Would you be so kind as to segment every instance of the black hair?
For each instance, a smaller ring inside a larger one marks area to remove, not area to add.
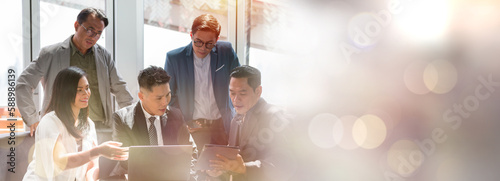
[[[45,114],[54,111],[56,115],[61,121],[71,135],[76,138],[82,138],[82,130],[86,130],[89,126],[88,119],[88,106],[84,108],[81,108],[78,117],[79,123],[75,128],[75,120],[73,116],[73,111],[71,106],[75,101],[76,96],[79,82],[82,77],[86,77],[86,73],[78,67],[68,67],[68,68],[61,70],[57,75],[54,82],[53,87],[51,98],[47,108],[46,109]]]
[[[261,85],[261,72],[257,69],[253,67],[247,65],[243,65],[235,68],[231,71],[230,77],[235,78],[248,78],[247,80],[250,87],[252,87],[254,90]]]
[[[164,69],[160,67],[155,66],[151,66],[147,68],[140,71],[138,77],[138,81],[139,85],[141,88],[145,88],[149,91],[152,91],[152,87],[155,86],[169,83],[170,77]]]
[[[105,27],[107,27],[108,23],[108,19],[102,10],[96,8],[88,7],[90,8],[86,8],[82,10],[81,10],[77,17],[77,21],[80,25],[86,21],[89,15],[94,15],[102,21],[104,22]]]

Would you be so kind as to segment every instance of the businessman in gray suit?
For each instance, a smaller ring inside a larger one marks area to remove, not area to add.
[[[103,47],[95,43],[99,40],[104,29],[108,24],[108,20],[105,14],[101,10],[94,8],[86,8],[79,13],[74,24],[75,33],[62,42],[42,48],[37,59],[33,60],[18,78],[16,87],[17,103],[24,121],[30,127],[31,135],[35,132],[41,116],[39,113],[44,111],[48,104],[52,93],[52,89],[55,78],[59,71],[71,66],[75,66],[83,70],[87,73],[87,77],[92,94],[89,99],[89,117],[95,124],[99,135],[99,130],[107,130],[111,131],[110,127],[111,123],[111,116],[114,111],[111,93],[116,96],[119,107],[125,107],[132,104],[133,99],[124,81],[118,72],[115,62],[112,58],[111,54]],[[33,98],[33,91],[37,86],[40,81],[44,89],[44,101],[41,109],[37,111]],[[107,141],[102,139],[107,139],[100,136],[98,136],[100,142]]]
[[[218,160],[210,160],[213,170],[206,171],[209,176],[222,180],[238,180],[260,181],[261,180],[286,180],[290,179],[294,172],[296,164],[293,158],[291,149],[289,149],[290,142],[287,135],[290,134],[289,121],[288,116],[280,109],[266,102],[261,96],[262,91],[261,80],[261,74],[259,70],[253,67],[245,65],[232,70],[229,88],[231,100],[237,113],[232,121],[229,136],[229,146],[238,146],[241,150],[234,161],[218,154]]]

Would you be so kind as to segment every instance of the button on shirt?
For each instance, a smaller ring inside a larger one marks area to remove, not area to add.
[[[203,58],[199,58],[194,53],[194,68],[195,88],[194,103],[195,101],[194,107],[193,118],[194,120],[202,118],[203,119],[215,120],[220,118],[221,116],[217,106],[214,94],[211,74],[210,67],[210,54]]]
[[[156,115],[154,115],[155,118],[154,125],[156,129],[158,139],[158,145],[163,145],[162,133],[161,128],[161,121],[160,116]],[[141,107],[144,113],[147,126],[147,128],[148,130],[151,125],[151,124],[149,120],[150,117],[153,116],[146,111],[145,110],[143,106],[142,101],[141,102]],[[163,119],[167,120],[167,116],[165,114],[164,116],[165,118]]]

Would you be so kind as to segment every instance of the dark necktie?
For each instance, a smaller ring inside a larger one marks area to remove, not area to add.
[[[149,128],[149,135],[150,145],[158,145],[158,140],[157,135],[156,128],[154,124],[156,118],[153,116],[152,115],[149,119],[149,120],[151,124]]]
[[[230,131],[230,135],[229,140],[228,142],[229,146],[239,146],[240,129],[242,122],[243,119],[243,115],[239,115],[238,113],[233,119],[231,123]]]

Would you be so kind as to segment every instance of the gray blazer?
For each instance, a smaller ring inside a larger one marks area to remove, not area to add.
[[[40,52],[39,56],[36,60],[32,61],[19,77],[16,85],[17,105],[25,122],[29,126],[39,121],[39,111],[43,112],[48,105],[52,92],[53,84],[56,76],[59,71],[70,66],[70,42],[73,35],[62,42],[44,47]],[[98,44],[93,47],[95,57],[100,96],[103,106],[106,118],[107,124],[110,125],[111,116],[114,111],[111,100],[111,93],[115,95],[119,106],[124,107],[132,104],[133,99],[124,81],[116,69],[115,62],[112,58],[110,53]],[[37,86],[40,80],[44,89],[44,99],[41,111],[36,109],[33,99],[33,91]]]
[[[243,122],[239,136],[239,142],[240,154],[245,162],[246,170],[246,174],[242,175],[238,174],[233,174],[233,180],[243,181],[284,180],[289,180],[295,171],[297,164],[293,156],[291,141],[288,137],[293,133],[290,126],[291,122],[289,116],[281,109],[267,103],[262,97],[247,113]],[[230,136],[229,140],[235,140],[232,137],[234,130],[230,130]],[[227,175],[222,175],[221,180],[227,180]],[[236,123],[232,121],[231,126]]]

